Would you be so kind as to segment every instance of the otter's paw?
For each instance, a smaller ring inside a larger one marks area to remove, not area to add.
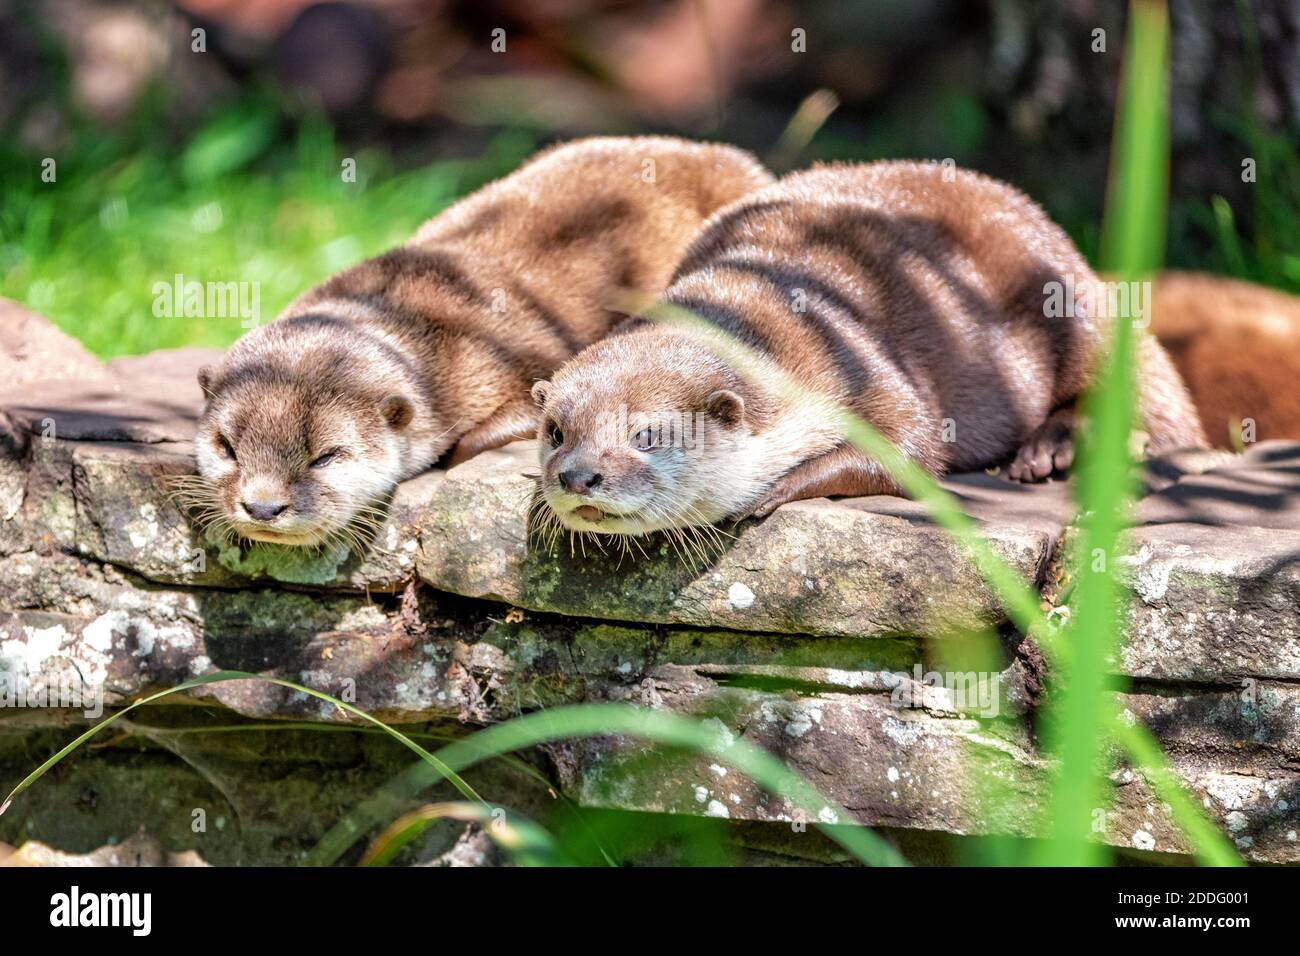
[[[730,520],[737,522],[751,518],[765,518],[782,505],[801,497],[791,477],[788,475],[779,480],[752,505],[731,515]]]
[[[765,496],[758,502],[750,508],[733,516],[734,522],[750,518],[764,518],[768,516],[782,504],[786,503],[785,499],[775,497],[769,494]]]
[[[1009,477],[1013,480],[1023,482],[1036,482],[1045,480],[1054,472],[1063,472],[1069,469],[1074,457],[1073,423],[1057,418],[1048,418],[1026,441],[1018,451],[1008,470]]]
[[[738,510],[729,515],[727,521],[737,524],[751,518],[763,518],[767,516],[785,501],[775,499],[770,491],[753,504],[747,507]]]

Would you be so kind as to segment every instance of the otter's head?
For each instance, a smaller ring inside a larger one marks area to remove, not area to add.
[[[734,455],[751,431],[741,387],[734,374],[708,349],[682,335],[652,328],[615,336],[585,350],[559,370],[550,382],[537,382],[532,393],[542,412],[539,440],[542,500],[562,526],[573,531],[632,535],[717,522],[731,513],[736,505],[732,480]]]
[[[189,487],[187,496],[198,508],[200,519],[245,539],[303,546],[339,541],[356,544],[356,531],[377,513],[376,501],[391,492],[401,475],[405,434],[415,407],[406,395],[373,391],[359,374],[328,361],[315,362],[302,355],[291,361],[246,352],[243,361],[234,353],[218,367],[201,369],[198,379],[208,399],[194,442],[199,481]]]

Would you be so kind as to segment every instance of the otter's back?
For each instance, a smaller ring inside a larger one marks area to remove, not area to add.
[[[429,220],[406,245],[337,275],[292,305],[285,315],[320,308],[328,299],[383,303],[375,320],[407,340],[451,333],[469,337],[518,366],[528,381],[545,376],[564,359],[605,334],[616,314],[610,307],[617,291],[625,288],[656,296],[665,288],[671,271],[700,225],[717,208],[773,181],[752,156],[738,149],[663,137],[590,138],[548,149],[511,174],[487,186]]]
[[[960,437],[952,452],[971,464],[1016,443],[1056,405],[1076,395],[1094,369],[1103,333],[1099,322],[1071,299],[1069,315],[1046,315],[1047,288],[1057,283],[1067,297],[1096,278],[1065,233],[1019,190],[976,173],[920,162],[885,162],[863,165],[825,166],[792,175],[716,213],[685,257],[668,296],[677,304],[700,311],[771,355],[799,377],[870,417],[889,393],[909,392],[941,418],[953,418]],[[748,305],[744,315],[726,314],[727,289]]]

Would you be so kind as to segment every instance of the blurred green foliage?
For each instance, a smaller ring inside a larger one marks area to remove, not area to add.
[[[1225,117],[1222,121],[1226,128],[1237,132],[1243,144],[1240,162],[1253,161],[1256,179],[1250,190],[1252,202],[1248,212],[1253,228],[1244,228],[1225,197],[1214,195],[1207,201],[1176,211],[1186,217],[1186,227],[1207,237],[1208,252],[1203,267],[1208,271],[1236,276],[1300,294],[1300,135],[1292,133],[1271,134],[1252,124],[1242,124]]]
[[[217,115],[186,142],[172,143],[143,120],[111,136],[84,128],[57,162],[54,182],[42,181],[42,160],[0,145],[0,180],[6,184],[0,206],[0,294],[18,300],[48,317],[104,357],[186,345],[227,346],[242,333],[240,317],[155,316],[155,283],[173,284],[176,274],[188,281],[257,283],[261,320],[270,320],[295,296],[333,272],[404,241],[424,221],[460,195],[509,170],[534,148],[532,137],[501,134],[482,158],[472,163],[442,161],[398,173],[386,151],[374,149],[345,153],[325,123],[307,115],[288,133],[269,97],[253,95]],[[355,159],[355,182],[344,181],[344,159]]]

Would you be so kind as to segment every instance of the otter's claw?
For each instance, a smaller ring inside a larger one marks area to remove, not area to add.
[[[736,523],[751,518],[764,518],[790,499],[785,496],[779,496],[770,491],[755,504],[748,508],[730,515],[730,520]]]
[[[1018,451],[1008,470],[1009,477],[1013,480],[1023,482],[1036,482],[1045,480],[1055,472],[1063,472],[1069,469],[1074,457],[1073,431],[1074,427],[1073,416],[1057,415],[1050,418],[1035,430]]]

